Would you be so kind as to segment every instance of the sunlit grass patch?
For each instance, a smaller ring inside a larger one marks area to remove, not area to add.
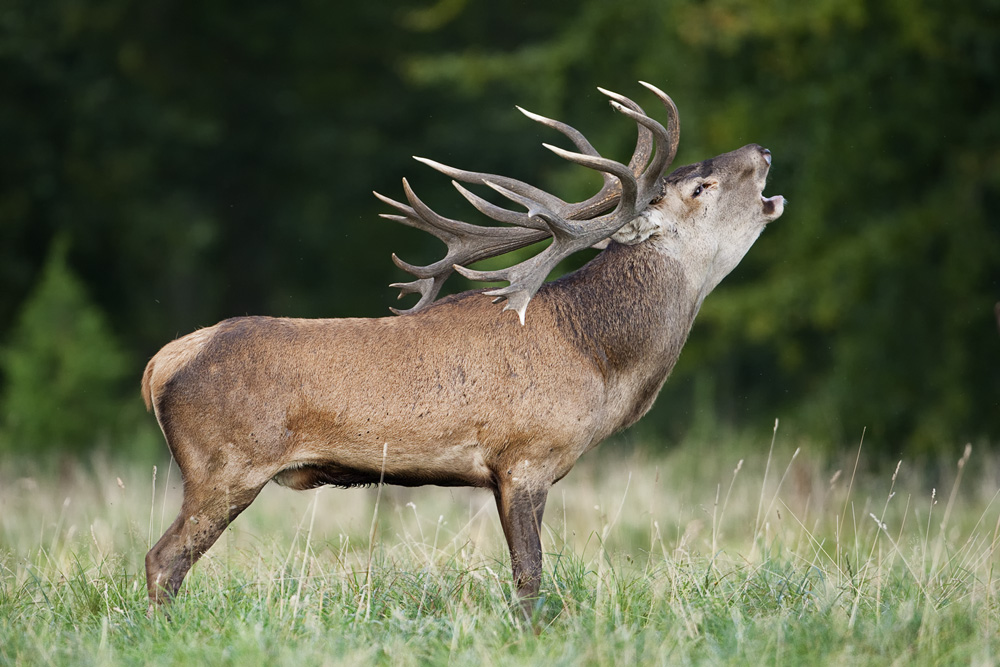
[[[13,466],[0,471],[0,662],[82,663],[191,661],[320,664],[392,663],[593,664],[768,661],[869,663],[958,661],[984,663],[996,661],[1000,615],[995,567],[1000,527],[996,457],[965,449],[945,465],[870,462],[861,449],[833,460],[809,449],[783,446],[779,438],[686,445],[666,455],[638,449],[618,457],[611,446],[588,457],[552,491],[543,528],[545,570],[532,633],[509,602],[511,582],[504,541],[490,493],[466,489],[323,489],[302,494],[270,486],[194,568],[169,612],[147,620],[143,556],[179,506],[180,479],[171,466],[149,467],[106,459],[64,468],[59,478],[22,474]]]

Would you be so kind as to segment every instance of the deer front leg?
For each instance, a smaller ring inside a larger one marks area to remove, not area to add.
[[[520,484],[516,481],[503,480],[494,491],[501,522],[510,552],[514,588],[526,619],[530,620],[539,590],[542,570],[542,553],[540,539],[540,528],[548,491],[548,485],[534,486]]]

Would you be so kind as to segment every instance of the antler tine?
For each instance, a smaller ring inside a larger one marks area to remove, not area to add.
[[[404,178],[402,182],[404,191],[411,204],[416,204],[417,208],[399,202],[373,191],[374,195],[382,202],[397,209],[403,215],[387,214],[379,214],[383,218],[393,220],[429,233],[446,243],[461,234],[471,232],[477,227],[461,221],[448,219],[438,215],[421,201],[410,187],[408,181]]]
[[[501,183],[510,190],[546,203],[550,208],[561,209],[567,206],[566,202],[551,194],[536,187],[513,178],[481,172],[474,172],[451,167],[430,159],[414,156],[416,160],[456,180],[468,183],[480,184],[487,180]]]
[[[670,96],[652,84],[642,81],[638,82],[649,90],[661,100],[668,113],[667,125],[663,136],[659,135],[654,128],[653,132],[657,135],[657,155],[647,169],[643,176],[644,182],[652,183],[659,179],[674,160],[678,149],[680,128],[678,109]],[[663,129],[663,126],[657,123],[658,128]],[[665,145],[660,145],[659,141],[663,141]],[[663,154],[662,158],[658,157],[661,152]]]
[[[454,180],[453,185],[465,199],[471,203],[476,209],[494,220],[509,224],[541,230],[545,229],[544,225],[534,222],[530,216],[495,205],[470,191]],[[486,181],[487,186],[492,182]]]
[[[399,289],[400,293],[397,298],[402,298],[405,294],[416,293],[421,294],[421,297],[413,307],[406,309],[398,309],[390,306],[390,311],[397,315],[400,315],[417,311],[423,308],[434,300],[437,296],[444,282],[448,276],[443,275],[432,278],[421,278],[411,282],[405,283],[392,283],[389,287]],[[399,259],[393,254],[394,260]]]
[[[412,208],[380,193],[376,191],[372,191],[373,195],[382,202],[397,209],[405,215],[403,216],[415,216],[415,213]],[[397,216],[390,214],[379,214],[379,217],[390,219],[394,219],[401,216]]]
[[[570,139],[580,152],[588,155],[599,156],[600,154],[584,136],[584,135],[570,125],[529,111],[519,106],[515,107],[528,118],[560,132]]]
[[[638,129],[638,135],[635,149],[628,165],[636,177],[640,176],[653,153],[653,137],[649,129],[639,124]],[[616,102],[644,116],[646,115],[641,106],[629,98],[625,96],[603,88],[598,87],[599,91],[611,99],[613,108],[617,109],[612,102]]]
[[[431,233],[447,243],[449,240],[458,238],[475,230],[476,226],[460,221],[449,219],[439,215],[420,200],[410,186],[408,182],[404,177],[403,182],[404,193],[414,212],[413,222],[415,226]]]

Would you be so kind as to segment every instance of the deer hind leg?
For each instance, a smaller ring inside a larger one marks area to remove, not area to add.
[[[539,591],[542,569],[542,552],[540,538],[540,529],[549,487],[523,487],[513,483],[499,484],[495,496],[502,526],[510,552],[514,589],[526,618],[530,621]]]
[[[255,485],[232,483],[227,486],[219,480],[202,480],[186,478],[184,484],[184,495],[181,510],[174,522],[147,554],[145,560],[150,615],[154,614],[155,609],[175,596],[185,576],[192,566],[215,542],[225,529],[256,497],[266,481]]]

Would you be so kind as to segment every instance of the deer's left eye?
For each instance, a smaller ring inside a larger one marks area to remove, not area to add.
[[[692,194],[692,198],[695,198],[699,196],[704,190],[704,186],[702,185],[698,185]]]

